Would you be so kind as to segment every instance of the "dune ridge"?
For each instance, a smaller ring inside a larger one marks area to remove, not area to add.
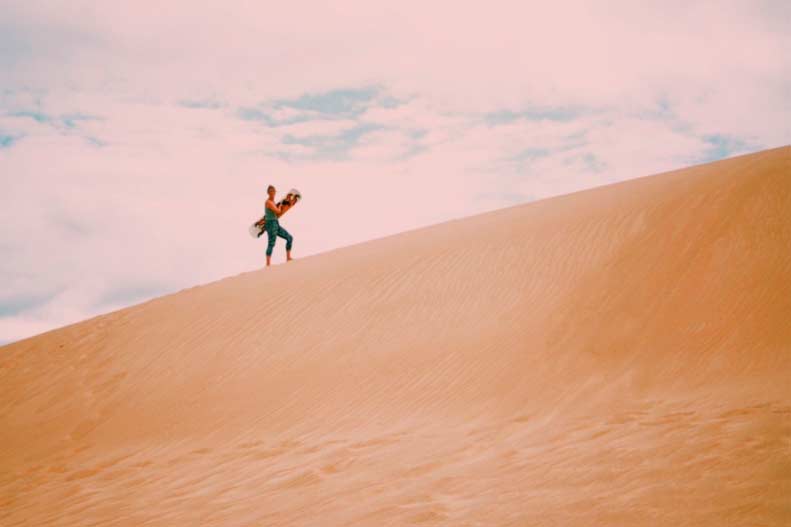
[[[791,513],[791,147],[787,146],[569,194],[406,232],[201,285],[4,346],[0,356],[0,525],[37,525],[790,525]]]

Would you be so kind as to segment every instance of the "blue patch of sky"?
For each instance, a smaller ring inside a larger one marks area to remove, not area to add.
[[[179,102],[179,105],[187,108],[196,109],[217,109],[223,106],[221,103],[213,99],[209,99],[195,100],[186,99]]]
[[[241,107],[237,109],[237,116],[241,119],[251,121],[259,121],[270,127],[276,127],[316,120],[355,119],[366,111],[370,106],[378,106],[386,108],[394,108],[406,102],[391,96],[383,94],[381,86],[369,86],[355,89],[339,89],[318,93],[307,93],[295,98],[281,98],[263,102],[257,106]],[[285,118],[277,118],[273,115],[279,110],[294,110],[291,115]]]
[[[556,146],[546,147],[529,146],[515,154],[501,160],[512,167],[518,174],[525,173],[533,162],[546,158],[558,155],[564,155],[562,163],[566,165],[580,164],[589,171],[598,173],[606,169],[607,165],[592,153],[588,152],[573,153],[573,151],[585,147],[587,143],[585,139],[587,131],[582,130],[564,137],[564,142]]]
[[[573,120],[584,114],[584,110],[580,108],[568,106],[531,106],[523,110],[511,110],[505,109],[487,113],[483,115],[483,121],[490,126],[494,126],[503,124],[507,124],[521,120],[532,121],[539,121],[546,120],[560,122],[567,122]]]
[[[13,296],[0,300],[0,317],[18,316],[24,312],[44,305],[57,295],[61,291],[57,290],[42,294],[33,294]]]
[[[18,139],[18,137],[7,135],[0,134],[0,149],[5,148],[10,148]]]
[[[80,122],[102,120],[102,117],[81,112],[69,113],[58,116],[50,115],[41,111],[35,110],[20,110],[8,112],[6,115],[13,117],[31,118],[38,123],[51,126],[63,133],[70,134],[72,130],[77,130]],[[0,148],[8,148],[18,141],[21,135],[6,135],[0,134]],[[84,137],[87,142],[95,146],[104,146],[107,144],[96,137]]]
[[[79,113],[75,113],[73,114],[67,114],[60,117],[60,121],[68,128],[75,128],[77,121],[90,121],[101,120],[101,118],[97,116],[87,114]]]
[[[583,129],[578,131],[571,134],[567,135],[563,138],[567,143],[573,147],[581,146],[587,143],[586,139],[587,139],[588,129]]]
[[[580,164],[589,171],[598,173],[604,170],[607,165],[598,158],[594,153],[587,152],[568,156],[563,159],[563,164],[565,165]]]
[[[416,129],[407,129],[402,131],[411,141],[408,147],[401,153],[390,159],[392,161],[402,161],[429,150],[428,146],[419,142],[429,132],[425,129]],[[388,127],[387,128],[392,129],[392,127]]]
[[[591,153],[586,153],[582,154],[580,158],[584,166],[586,166],[589,171],[598,173],[604,171],[606,168],[608,166],[595,155]]]
[[[287,134],[280,140],[284,144],[297,144],[312,148],[313,152],[309,154],[294,154],[282,152],[278,152],[278,157],[291,160],[300,159],[333,159],[337,160],[346,158],[349,150],[355,146],[363,136],[376,130],[384,129],[384,126],[372,123],[362,123],[333,135],[316,135],[297,137]]]
[[[422,138],[426,135],[428,131],[425,129],[410,129],[406,131],[406,133],[408,137],[414,140],[418,140]]]
[[[515,161],[525,161],[532,160],[548,156],[551,152],[545,148],[526,148],[511,158]]]
[[[402,153],[394,157],[391,161],[402,161],[415,156],[424,152],[428,151],[428,146],[419,143],[415,143],[410,146]]]
[[[636,113],[637,118],[663,122],[671,131],[703,141],[706,146],[701,154],[690,157],[684,156],[678,161],[691,164],[712,162],[729,157],[736,154],[749,152],[760,148],[760,145],[754,145],[733,136],[722,134],[710,134],[701,136],[695,132],[694,127],[689,123],[682,120],[675,110],[668,96],[662,95],[657,98],[653,107]]]
[[[642,109],[633,114],[635,118],[663,122],[670,130],[680,133],[691,133],[691,126],[680,118],[675,111],[671,102],[667,96],[663,95],[657,98],[653,107]]]
[[[704,163],[711,162],[729,157],[735,154],[742,153],[746,153],[752,150],[751,146],[741,139],[731,136],[720,134],[703,135],[703,141],[708,145],[703,154],[697,160],[697,162]]]
[[[0,24],[0,66],[6,67],[10,67],[21,61],[24,56],[31,54],[33,47],[27,35],[12,23],[5,22]]]
[[[357,145],[361,137],[376,130],[389,129],[393,127],[369,122],[365,122],[358,119],[367,109],[373,107],[394,108],[407,102],[384,93],[381,86],[368,86],[355,89],[339,89],[318,93],[307,93],[295,98],[281,98],[263,102],[257,106],[238,107],[236,111],[237,117],[243,120],[260,122],[268,127],[273,128],[309,121],[332,120],[354,120],[357,124],[338,133],[332,134],[317,134],[297,137],[291,134],[284,135],[281,140],[283,144],[296,144],[308,147],[313,151],[302,153],[283,151],[270,152],[270,154],[285,160],[347,159],[350,149]],[[405,130],[406,135],[416,141],[426,134],[426,130]],[[416,145],[412,153],[420,151],[420,146]],[[288,117],[280,117],[277,113],[286,113]]]
[[[237,109],[237,115],[240,119],[248,121],[261,121],[270,126],[275,126],[278,124],[268,115],[260,109],[252,107],[241,107]]]
[[[19,111],[11,112],[7,115],[14,117],[25,117],[30,118],[40,123],[47,123],[51,121],[51,117],[41,112],[26,110]]]
[[[355,127],[345,130],[338,135],[341,141],[347,144],[356,144],[359,139],[364,135],[373,131],[383,129],[384,126],[372,123],[364,123]]]
[[[521,170],[534,161],[554,155],[583,147],[587,144],[586,138],[587,134],[587,130],[580,130],[580,131],[564,136],[561,144],[551,147],[528,146],[521,150],[515,154],[505,158],[504,161],[516,165],[517,170]]]
[[[42,17],[31,18],[17,13],[4,2],[0,14],[0,70],[29,62],[30,58],[60,61],[65,57],[79,56],[84,49],[94,50],[100,47],[107,48],[108,42],[99,32],[84,32],[73,28],[73,24],[48,22]]]
[[[73,234],[81,236],[87,236],[91,234],[92,230],[91,225],[86,221],[82,220],[78,217],[71,214],[67,211],[54,208],[48,211],[47,215],[53,226],[52,228],[64,234]]]
[[[654,108],[643,111],[638,114],[642,117],[648,117],[654,119],[676,119],[677,117],[668,98],[665,96],[659,96],[656,100]]]
[[[41,124],[50,124],[56,127],[61,126],[71,129],[76,127],[78,122],[83,121],[92,121],[101,120],[101,117],[80,112],[65,114],[58,117],[35,110],[20,110],[7,113],[7,116],[29,118]]]
[[[396,98],[391,96],[384,96],[378,100],[379,105],[385,108],[394,108],[399,106],[405,102],[405,101]]]
[[[364,111],[368,104],[372,102],[379,92],[379,88],[372,86],[358,89],[339,89],[315,94],[307,93],[295,99],[277,99],[271,104],[275,108],[290,108],[298,110],[303,110],[336,117],[355,117]]]

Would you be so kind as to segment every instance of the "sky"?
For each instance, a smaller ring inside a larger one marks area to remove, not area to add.
[[[788,1],[537,2],[355,1],[166,1],[0,0],[0,345],[201,284],[264,267],[266,240],[250,238],[246,228],[263,213],[267,186],[300,189],[304,199],[280,221],[294,236],[293,257],[299,258],[425,226],[558,195],[788,144],[791,130],[791,8]],[[283,239],[277,241],[272,264],[284,264]]]

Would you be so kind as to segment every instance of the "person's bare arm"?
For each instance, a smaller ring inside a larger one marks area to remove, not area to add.
[[[281,207],[277,206],[277,205],[272,199],[266,201],[266,208],[267,208],[274,211],[278,217],[282,214]]]
[[[286,199],[287,203],[280,206],[281,211],[278,215],[278,217],[280,216],[295,205],[297,201],[293,195],[289,194]]]

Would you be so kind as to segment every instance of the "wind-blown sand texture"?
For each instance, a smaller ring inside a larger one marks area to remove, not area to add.
[[[202,285],[0,347],[0,525],[315,526],[367,525],[542,526],[646,525],[791,526],[791,146],[560,196],[415,230]]]

